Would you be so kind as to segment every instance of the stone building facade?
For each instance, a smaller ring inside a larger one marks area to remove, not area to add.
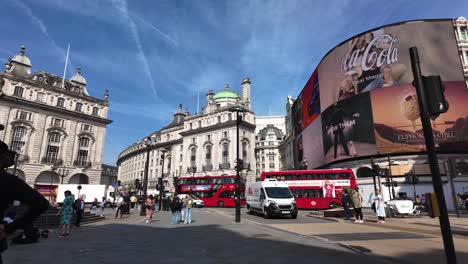
[[[460,57],[463,67],[465,78],[468,87],[468,20],[464,17],[458,17],[454,22],[454,28],[458,46],[460,55]]]
[[[111,121],[107,119],[109,103],[107,90],[102,100],[88,95],[87,83],[80,70],[69,80],[64,80],[60,77],[44,71],[31,73],[31,61],[25,54],[25,48],[22,46],[20,53],[8,61],[5,65],[5,71],[0,74],[0,123],[5,125],[5,130],[0,131],[0,139],[8,144],[11,149],[17,152],[16,166],[8,169],[47,196],[51,195],[53,200],[56,184],[63,183],[100,184],[101,168],[106,127]]]
[[[255,136],[254,113],[251,107],[250,98],[250,87],[251,83],[249,79],[244,79],[241,84],[242,96],[230,90],[228,84],[224,90],[215,94],[213,90],[208,91],[205,105],[202,112],[193,114],[183,110],[181,104],[174,115],[171,123],[164,127],[137,141],[120,153],[117,162],[119,173],[118,177],[122,184],[130,185],[136,179],[144,180],[145,164],[149,152],[148,180],[148,192],[155,192],[158,180],[162,176],[166,190],[174,192],[174,177],[196,175],[194,176],[205,176],[236,175],[235,165],[237,146],[237,131],[236,112],[231,112],[236,108],[241,108],[246,111],[241,113],[242,119],[239,125],[239,156],[244,162],[244,170],[240,173],[247,180],[252,182],[255,178],[254,166],[255,162],[254,150],[255,144]]]
[[[279,146],[283,140],[286,133],[285,120],[285,116],[255,116],[256,134],[256,145],[255,149],[256,161],[256,177],[258,178],[263,171],[279,171],[282,166],[279,153]]]

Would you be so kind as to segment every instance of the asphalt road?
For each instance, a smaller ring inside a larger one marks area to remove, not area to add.
[[[3,255],[5,264],[13,263],[17,264],[28,263],[142,263],[287,263],[295,262],[300,263],[355,263],[366,264],[389,263],[382,259],[357,253],[334,243],[328,243],[322,240],[290,233],[269,227],[266,223],[297,222],[313,222],[321,220],[300,216],[296,219],[264,219],[258,216],[249,216],[243,213],[243,222],[239,224],[234,223],[234,209],[221,208],[209,209],[194,209],[193,216],[194,223],[188,225],[182,224],[170,225],[170,213],[165,211],[156,213],[151,223],[145,224],[143,218],[136,213],[122,219],[115,219],[111,217],[103,222],[74,229],[70,237],[59,238],[54,231],[48,239],[41,239],[39,243],[23,245],[12,245]]]

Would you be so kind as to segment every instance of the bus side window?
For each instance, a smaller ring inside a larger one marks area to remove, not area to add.
[[[316,179],[324,179],[324,174],[319,173],[321,174],[316,174],[314,175]]]
[[[350,174],[346,172],[344,173],[340,173],[340,178],[345,179],[349,179],[350,178]]]
[[[323,190],[321,189],[317,189],[316,192],[316,198],[323,198]]]

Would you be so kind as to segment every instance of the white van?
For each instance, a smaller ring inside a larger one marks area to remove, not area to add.
[[[287,184],[281,181],[276,181],[276,179],[268,179],[261,182],[248,183],[246,189],[246,208],[248,213],[261,213],[266,218],[277,216],[290,215],[293,219],[297,218],[298,210],[293,196]]]

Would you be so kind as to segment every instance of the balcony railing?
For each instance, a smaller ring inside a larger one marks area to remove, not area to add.
[[[231,167],[230,163],[228,162],[224,162],[226,163],[220,163],[219,165],[219,169],[230,169]]]
[[[203,165],[202,170],[205,171],[211,171],[213,170],[213,166],[210,162],[209,164]]]
[[[92,167],[92,163],[87,161],[77,160],[76,159],[73,163],[74,166],[76,167],[80,167],[87,168]]]
[[[46,164],[63,165],[63,161],[62,159],[46,157],[44,157],[41,159],[41,163]]]

